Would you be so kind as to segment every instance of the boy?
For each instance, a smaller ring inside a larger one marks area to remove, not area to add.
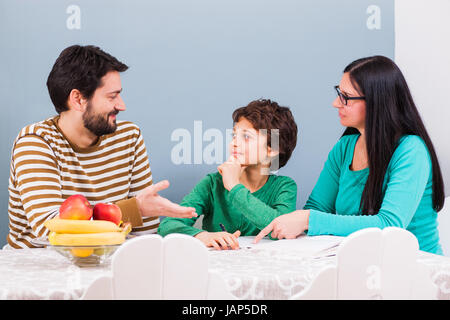
[[[181,233],[191,235],[199,239],[208,247],[212,247],[218,250],[227,248],[238,249],[239,245],[237,239],[240,235],[250,236],[255,235],[276,217],[296,210],[297,187],[295,182],[289,177],[269,174],[270,164],[278,161],[279,169],[287,163],[296,145],[297,137],[297,126],[289,108],[280,106],[275,101],[260,99],[249,103],[246,107],[242,107],[235,110],[232,117],[234,125],[232,141],[229,146],[230,150],[230,159],[218,167],[218,172],[209,174],[196,185],[190,194],[184,197],[180,205],[195,208],[198,215],[204,215],[202,229],[193,227],[197,218],[186,219],[166,217],[160,224],[157,232],[163,236],[172,233]]]

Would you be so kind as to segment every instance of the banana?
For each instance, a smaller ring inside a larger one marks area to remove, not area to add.
[[[51,245],[70,246],[88,246],[109,245],[122,244],[125,240],[126,236],[126,232],[107,232],[95,233],[79,234],[57,233],[52,231],[48,236],[49,241]]]
[[[122,228],[117,227],[117,231],[104,232],[90,233],[60,233],[53,231],[49,232],[48,239],[51,245],[70,246],[88,246],[111,245],[120,244],[124,242],[126,238],[126,235],[130,232],[132,227],[130,223],[125,223]]]
[[[62,234],[82,234],[93,233],[114,232],[118,232],[122,229],[114,223],[110,221],[102,220],[74,220],[57,218],[53,218],[48,220],[44,222],[45,227],[51,231]]]

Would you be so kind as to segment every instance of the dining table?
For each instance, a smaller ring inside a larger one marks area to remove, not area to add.
[[[222,276],[230,293],[240,300],[286,300],[303,291],[324,267],[336,265],[337,258],[333,247],[321,254],[310,254],[287,247],[267,246],[242,247],[238,250],[208,250],[209,260],[208,268]],[[49,299],[58,300],[81,299],[89,286],[98,277],[112,274],[110,263],[99,266],[85,267],[77,267],[65,257],[50,247],[27,249],[8,249],[0,250],[0,299],[29,300]],[[431,280],[437,287],[437,299],[450,300],[450,257],[418,251],[417,260],[429,267]]]

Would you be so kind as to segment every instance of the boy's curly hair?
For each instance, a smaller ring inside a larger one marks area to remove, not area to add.
[[[267,129],[267,145],[271,148],[271,143],[272,129],[279,129],[279,168],[285,166],[296,146],[298,129],[293,116],[289,108],[284,106],[279,106],[278,103],[269,99],[259,99],[249,103],[247,106],[236,109],[232,114],[233,123],[238,122],[242,116],[249,121],[256,130]]]

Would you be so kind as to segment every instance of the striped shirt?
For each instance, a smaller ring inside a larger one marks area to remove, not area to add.
[[[139,223],[133,223],[132,233],[137,234],[156,233],[159,223],[159,217],[140,217],[138,210],[126,210],[131,206],[122,204],[132,201],[136,202],[135,197],[139,191],[152,184],[152,175],[145,145],[140,129],[133,123],[126,121],[117,121],[117,129],[114,133],[101,136],[95,145],[87,148],[79,148],[68,140],[57,125],[58,116],[27,126],[21,130],[14,142],[11,159],[9,186],[9,233],[7,237],[8,244],[14,248],[38,247],[30,242],[33,238],[46,236],[48,232],[43,222],[56,216],[63,201],[73,194],[83,194],[92,206],[100,202],[117,204],[121,207],[124,221],[132,221],[131,215],[138,216]]]

